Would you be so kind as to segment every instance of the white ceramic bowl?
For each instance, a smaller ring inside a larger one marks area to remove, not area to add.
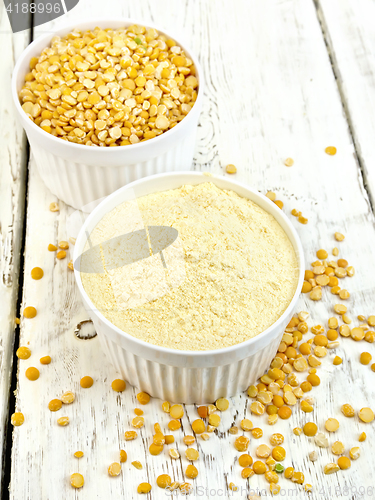
[[[293,299],[284,313],[273,325],[259,335],[240,344],[218,350],[202,351],[183,351],[156,346],[133,337],[112,324],[96,309],[83,287],[78,266],[74,271],[77,284],[87,311],[93,321],[102,346],[110,361],[128,382],[155,397],[170,401],[184,403],[205,403],[214,401],[220,397],[229,397],[247,389],[268,367],[276,352],[285,328],[294,312],[304,278],[304,260],[302,247],[298,236],[290,221],[280,209],[266,197],[240,183],[221,177],[212,176],[208,177],[202,173],[187,172],[155,175],[132,183],[120,189],[105,199],[89,216],[79,232],[74,251],[74,262],[77,262],[85,247],[87,238],[103,216],[124,201],[132,188],[137,198],[152,193],[178,188],[185,184],[195,185],[206,182],[212,182],[220,188],[232,190],[240,195],[253,201],[274,216],[289,238],[295,250],[299,267],[299,279]]]
[[[197,59],[190,49],[180,42],[180,38],[168,32],[168,36],[176,40],[193,61],[196,68],[199,84],[197,100],[192,109],[182,121],[172,129],[151,140],[132,145],[113,148],[108,147],[100,148],[71,143],[48,134],[30,120],[22,109],[18,95],[24,83],[25,76],[29,71],[30,58],[39,56],[42,50],[49,45],[54,35],[63,36],[77,28],[82,30],[95,28],[97,26],[104,28],[119,28],[137,24],[153,28],[162,34],[167,34],[157,26],[132,19],[102,19],[98,18],[63,26],[55,32],[41,36],[31,43],[23,52],[15,65],[12,81],[12,95],[22,125],[26,132],[40,175],[51,192],[69,205],[79,209],[108,195],[128,183],[146,176],[163,172],[190,170],[192,165],[198,121],[202,106],[204,87],[203,72]]]

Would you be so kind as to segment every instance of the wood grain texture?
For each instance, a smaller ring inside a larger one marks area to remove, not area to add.
[[[373,112],[375,105],[375,70],[374,66],[375,50],[375,33],[373,27],[373,21],[375,17],[375,3],[371,0],[359,0],[355,2],[348,0],[316,0],[319,15],[334,67],[339,87],[358,156],[373,207],[375,202],[375,154],[373,146],[375,131],[375,117]]]
[[[24,209],[24,204],[26,160],[26,143],[22,128],[17,124],[11,96],[10,86],[11,74],[16,58],[28,43],[29,37],[29,31],[13,35],[10,26],[3,3],[0,3],[0,42],[2,57],[0,104],[0,251],[0,323],[1,327],[0,344],[0,442],[5,443],[5,434],[8,417],[10,384],[13,360],[13,350],[14,342],[20,256]],[[0,446],[0,496],[1,496],[3,453],[4,449]]]
[[[234,178],[265,192],[272,189],[284,203],[286,213],[297,207],[309,220],[307,227],[292,219],[304,245],[307,261],[313,262],[317,248],[340,246],[340,254],[357,268],[356,276],[344,282],[350,292],[350,316],[373,313],[374,284],[370,270],[375,267],[375,257],[372,252],[375,241],[374,218],[366,192],[336,82],[312,0],[286,0],[255,2],[237,1],[233,9],[225,0],[184,2],[142,0],[129,4],[114,0],[106,6],[106,17],[123,15],[158,23],[167,30],[180,32],[197,53],[204,68],[207,84],[197,142],[194,169],[222,173],[227,162],[235,163],[239,170]],[[44,186],[32,161],[30,171],[23,306],[34,305],[38,310],[37,318],[21,322],[22,345],[29,344],[33,353],[30,360],[19,362],[17,408],[25,413],[25,424],[15,430],[12,460],[11,498],[15,500],[40,498],[51,500],[86,498],[138,498],[136,487],[140,482],[149,481],[153,487],[150,499],[162,499],[167,495],[155,485],[156,476],[166,471],[175,480],[183,481],[187,460],[170,460],[166,447],[161,456],[151,457],[148,452],[154,422],[159,421],[165,431],[169,417],[161,411],[161,401],[153,400],[144,408],[146,424],[135,442],[124,442],[123,435],[130,427],[137,390],[129,387],[120,395],[114,393],[109,385],[117,375],[101,354],[98,338],[86,341],[78,340],[73,333],[77,323],[87,318],[66,261],[59,261],[46,250],[48,244],[67,238],[66,221],[73,210],[60,203],[60,213],[49,213],[48,206],[54,199]],[[281,432],[286,436],[287,464],[303,471],[307,482],[313,484],[312,500],[330,499],[339,496],[360,499],[359,487],[373,487],[371,460],[365,459],[375,444],[372,426],[342,417],[339,406],[348,401],[357,409],[373,404],[374,394],[371,369],[358,363],[359,352],[372,349],[371,345],[343,339],[337,353],[345,359],[343,365],[334,368],[330,352],[320,370],[322,384],[311,393],[316,399],[315,412],[308,415],[296,408],[291,419],[270,427],[264,417],[250,416],[248,398],[241,394],[231,399],[229,410],[223,414],[221,427],[207,442],[197,439],[201,457],[197,464],[199,475],[193,484],[204,489],[196,492],[198,498],[232,497],[226,486],[232,481],[243,489],[232,496],[246,499],[245,488],[260,488],[266,496],[269,491],[264,477],[253,477],[249,483],[242,479],[229,427],[246,416],[265,431],[263,439],[251,441],[250,452],[255,458],[255,448],[262,443],[269,443],[270,433]],[[307,455],[316,447],[310,438],[293,435],[292,428],[314,420],[322,431],[327,417],[337,417],[341,424],[338,433],[329,437],[330,443],[340,438],[348,448],[357,445],[359,431],[366,430],[369,439],[361,445],[363,456],[347,471],[331,476],[323,476],[322,467],[335,459],[329,450],[317,449],[319,458],[313,465]],[[327,324],[336,298],[324,290],[322,302],[312,303],[305,295],[300,298],[299,308],[311,311],[310,325]],[[100,2],[82,2],[66,16],[73,19],[104,14]],[[54,414],[47,409],[48,401],[71,389],[77,394],[76,402]],[[183,434],[191,434],[191,422],[197,418],[196,408],[188,405],[181,430],[174,433],[178,448],[184,457]],[[108,477],[107,466],[117,460],[120,447],[128,451],[128,459],[119,478]],[[281,477],[280,483],[286,498],[306,498],[301,488]],[[69,484],[69,475],[81,471],[86,481],[83,491],[74,491]],[[32,383],[25,378],[25,368],[36,365],[41,371],[40,379]],[[45,276],[40,282],[31,281],[30,272],[36,264],[44,268]],[[90,374],[96,382],[90,390],[80,388],[79,379]],[[57,427],[56,419],[67,414],[72,421],[67,428]],[[47,353],[53,357],[52,365],[40,367],[38,359]],[[333,158],[323,152],[327,145],[335,145],[339,152]],[[339,246],[333,237],[334,231],[342,231],[347,237]],[[296,161],[292,168],[284,167],[283,160],[290,156]],[[139,472],[129,463],[139,459],[145,468]],[[78,461],[72,454],[80,448],[86,455]]]

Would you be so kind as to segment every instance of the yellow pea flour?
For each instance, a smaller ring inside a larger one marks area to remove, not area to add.
[[[181,188],[144,196],[136,201],[144,226],[169,226],[178,230],[185,275],[179,286],[172,288],[166,278],[162,296],[153,299],[152,293],[140,307],[122,308],[119,302],[131,300],[137,289],[140,293],[153,277],[147,272],[146,260],[159,259],[160,254],[140,262],[137,266],[144,266],[144,273],[137,272],[136,279],[132,279],[131,265],[120,270],[97,273],[81,273],[83,286],[94,304],[108,320],[122,330],[149,343],[174,349],[189,350],[206,350],[217,349],[241,343],[264,331],[280,317],[290,303],[295,292],[298,280],[297,260],[292,244],[279,224],[272,216],[257,205],[231,191],[221,190],[212,183],[208,182],[196,186],[186,185]],[[91,234],[92,242],[102,242],[116,236],[122,220],[129,216],[129,202],[124,202],[103,217]],[[166,272],[160,261],[160,279]],[[134,229],[141,227],[136,220]]]

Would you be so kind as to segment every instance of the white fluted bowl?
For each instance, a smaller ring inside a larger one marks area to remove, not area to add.
[[[204,86],[203,72],[198,60],[191,50],[176,37],[154,25],[130,19],[103,19],[97,18],[64,26],[56,31],[39,37],[24,50],[15,66],[12,79],[12,95],[19,118],[26,134],[41,177],[51,192],[66,203],[78,209],[90,204],[110,194],[126,184],[149,175],[165,172],[190,170],[193,160],[197,127],[202,105]],[[94,147],[72,143],[53,136],[43,130],[29,119],[21,106],[18,95],[25,81],[25,76],[29,71],[29,64],[32,57],[38,57],[43,49],[49,45],[54,36],[64,36],[76,28],[83,30],[98,27],[115,29],[129,26],[134,24],[145,25],[173,38],[193,61],[199,83],[197,100],[188,115],[172,129],[150,140],[131,145],[115,147]]]
[[[194,185],[211,181],[221,189],[232,190],[241,196],[250,199],[274,217],[291,241],[297,257],[299,269],[299,278],[293,298],[286,310],[276,322],[262,333],[242,343],[221,349],[206,351],[181,351],[157,346],[138,339],[121,330],[106,319],[97,309],[90,299],[82,284],[79,266],[75,268],[75,278],[86,309],[94,324],[104,351],[114,366],[129,383],[155,397],[170,401],[190,404],[211,402],[220,397],[230,397],[244,390],[268,369],[270,363],[275,355],[285,328],[294,313],[304,278],[304,261],[302,245],[296,232],[286,215],[269,199],[243,184],[222,177],[210,176],[193,172],[160,174],[136,181],[120,189],[108,197],[94,209],[79,232],[74,251],[74,262],[78,262],[85,248],[88,237],[104,215],[123,202],[131,189],[139,197],[158,192],[178,188],[185,184]]]

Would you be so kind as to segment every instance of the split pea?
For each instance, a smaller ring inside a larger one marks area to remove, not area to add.
[[[360,419],[361,420],[366,423],[372,422],[374,419],[374,413],[370,408],[364,407],[366,408],[362,408],[359,412],[358,415]]]
[[[325,423],[325,427],[329,432],[333,432],[337,431],[339,427],[339,423],[337,419],[333,418],[329,418]]]
[[[84,483],[84,477],[79,473],[75,473],[71,475],[70,480],[71,485],[75,488],[79,488],[83,487]]]
[[[88,388],[92,387],[92,386],[94,382],[91,376],[85,376],[80,380],[80,384],[82,388]]]
[[[34,381],[38,379],[40,374],[38,369],[34,367],[30,367],[26,370],[25,374],[28,379],[32,381]]]
[[[229,174],[234,174],[238,171],[237,170],[236,166],[232,164],[228,164],[226,167],[226,172]]]
[[[22,346],[17,349],[16,354],[18,358],[24,360],[28,359],[31,355],[31,351],[28,347]]]
[[[21,426],[24,422],[24,415],[20,412],[16,412],[12,414],[11,419],[11,424],[14,426]]]
[[[140,404],[144,405],[148,403],[149,403],[150,399],[150,395],[144,392],[141,392],[137,394],[137,398]]]
[[[40,280],[43,276],[44,274],[43,270],[39,267],[36,267],[31,270],[31,275],[32,279],[36,280]]]
[[[116,392],[122,392],[125,390],[126,386],[126,384],[124,380],[119,379],[115,379],[112,383],[111,385],[112,389]]]
[[[24,317],[29,319],[33,318],[37,315],[37,311],[34,306],[29,306],[24,309],[23,314]]]
[[[146,494],[150,492],[151,490],[151,485],[149,483],[145,482],[144,483],[140,483],[137,489],[137,492],[141,494]]]

